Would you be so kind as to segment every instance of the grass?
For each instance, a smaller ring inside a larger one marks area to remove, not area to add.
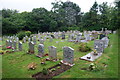
[[[53,42],[49,42],[49,40],[45,41],[44,45],[45,47],[45,53],[48,53],[48,46],[53,46],[57,47],[57,54],[58,58],[63,58],[63,52],[62,47],[67,46],[72,47],[74,50],[74,61],[75,65],[69,70],[59,75],[54,77],[55,78],[117,78],[118,76],[118,36],[114,34],[111,34],[109,35],[110,39],[110,46],[104,50],[104,51],[103,55],[94,62],[98,66],[100,70],[98,71],[87,71],[79,69],[81,68],[87,68],[91,62],[86,61],[82,60],[79,60],[79,58],[90,52],[79,52],[78,48],[79,44],[75,44],[71,42],[67,42],[67,40],[55,39],[54,38]],[[46,61],[46,65],[41,65],[40,62],[42,58],[37,58],[36,56],[38,52],[37,47],[39,43],[38,41],[36,46],[35,44],[35,54],[29,55],[31,54],[26,54],[26,53],[28,49],[28,43],[23,43],[23,51],[21,51],[13,53],[7,53],[1,56],[0,55],[0,60],[2,56],[2,77],[5,78],[31,78],[31,74],[32,75],[38,72],[42,71],[43,67],[48,68],[55,65],[59,63],[59,61],[55,62]],[[37,68],[34,70],[28,70],[28,67],[27,69],[28,64],[32,63],[33,62],[37,63]],[[94,41],[90,41],[90,42],[86,44],[92,48],[93,48],[93,45]],[[103,65],[103,63],[107,64],[107,65],[106,69]],[[4,39],[3,44],[5,44],[5,40]],[[56,41],[59,41],[59,43],[56,43]],[[112,44],[112,48],[111,46]]]

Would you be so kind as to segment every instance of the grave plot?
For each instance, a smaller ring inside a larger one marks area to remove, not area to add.
[[[70,69],[71,67],[72,66],[62,64],[58,64],[52,67],[47,69],[43,69],[43,71],[36,74],[32,75],[33,78],[36,78],[36,80],[43,79],[52,79],[53,77],[58,75]]]
[[[90,61],[94,61],[102,55],[104,48],[104,41],[102,40],[95,40],[94,43],[94,48],[95,50],[90,53],[89,53],[86,55],[80,58],[80,59]]]

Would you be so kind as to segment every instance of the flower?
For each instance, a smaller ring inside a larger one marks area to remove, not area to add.
[[[9,46],[8,45],[7,49],[11,49],[13,47]]]

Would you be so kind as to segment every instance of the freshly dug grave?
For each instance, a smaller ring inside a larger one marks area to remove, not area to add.
[[[41,80],[41,77],[43,79],[44,78],[46,80],[53,78],[53,77],[58,75],[62,73],[71,68],[71,66],[66,65],[62,64],[58,64],[52,67],[47,69],[48,73],[46,75],[42,73],[44,72],[40,72],[31,76],[34,78],[36,78],[36,80]]]

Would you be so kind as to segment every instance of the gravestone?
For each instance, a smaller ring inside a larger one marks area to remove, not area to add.
[[[24,43],[26,43],[26,37],[24,37],[23,40]]]
[[[63,47],[63,63],[68,64],[73,64],[74,60],[74,49],[70,47]]]
[[[13,44],[14,49],[18,48],[16,46],[16,41],[14,41]]]
[[[32,41],[30,40],[32,39],[28,38],[28,43]]]
[[[36,36],[34,36],[33,39],[34,44],[36,44]]]
[[[79,33],[76,38],[76,41],[79,42],[80,42],[81,38],[81,34]]]
[[[44,44],[44,40],[42,39],[40,39],[40,44]]]
[[[22,52],[22,42],[19,42],[18,47],[20,52],[21,50]]]
[[[20,38],[16,37],[16,41],[18,44],[19,40],[19,39]]]
[[[51,36],[49,39],[49,42],[52,42],[53,40],[53,38]]]
[[[39,44],[38,47],[38,55],[36,56],[40,57],[43,57],[44,55],[44,45],[43,44]]]
[[[34,42],[29,42],[29,52],[30,54],[34,54]]]
[[[10,43],[9,44],[9,40],[6,40],[6,47],[8,47]]]
[[[104,44],[106,43],[102,40],[95,40],[94,43],[94,50],[95,48],[98,53],[103,53],[104,49]]]
[[[105,37],[100,40],[103,40],[105,42],[104,47],[105,48],[107,48],[108,47],[109,41],[108,37]]]
[[[50,60],[57,59],[57,54],[56,47],[52,46],[50,46],[48,47],[49,51],[49,56]]]
[[[12,40],[9,41],[10,45],[8,46],[12,47]]]
[[[62,32],[62,36],[61,34],[63,40],[64,38],[65,40],[65,32]]]

